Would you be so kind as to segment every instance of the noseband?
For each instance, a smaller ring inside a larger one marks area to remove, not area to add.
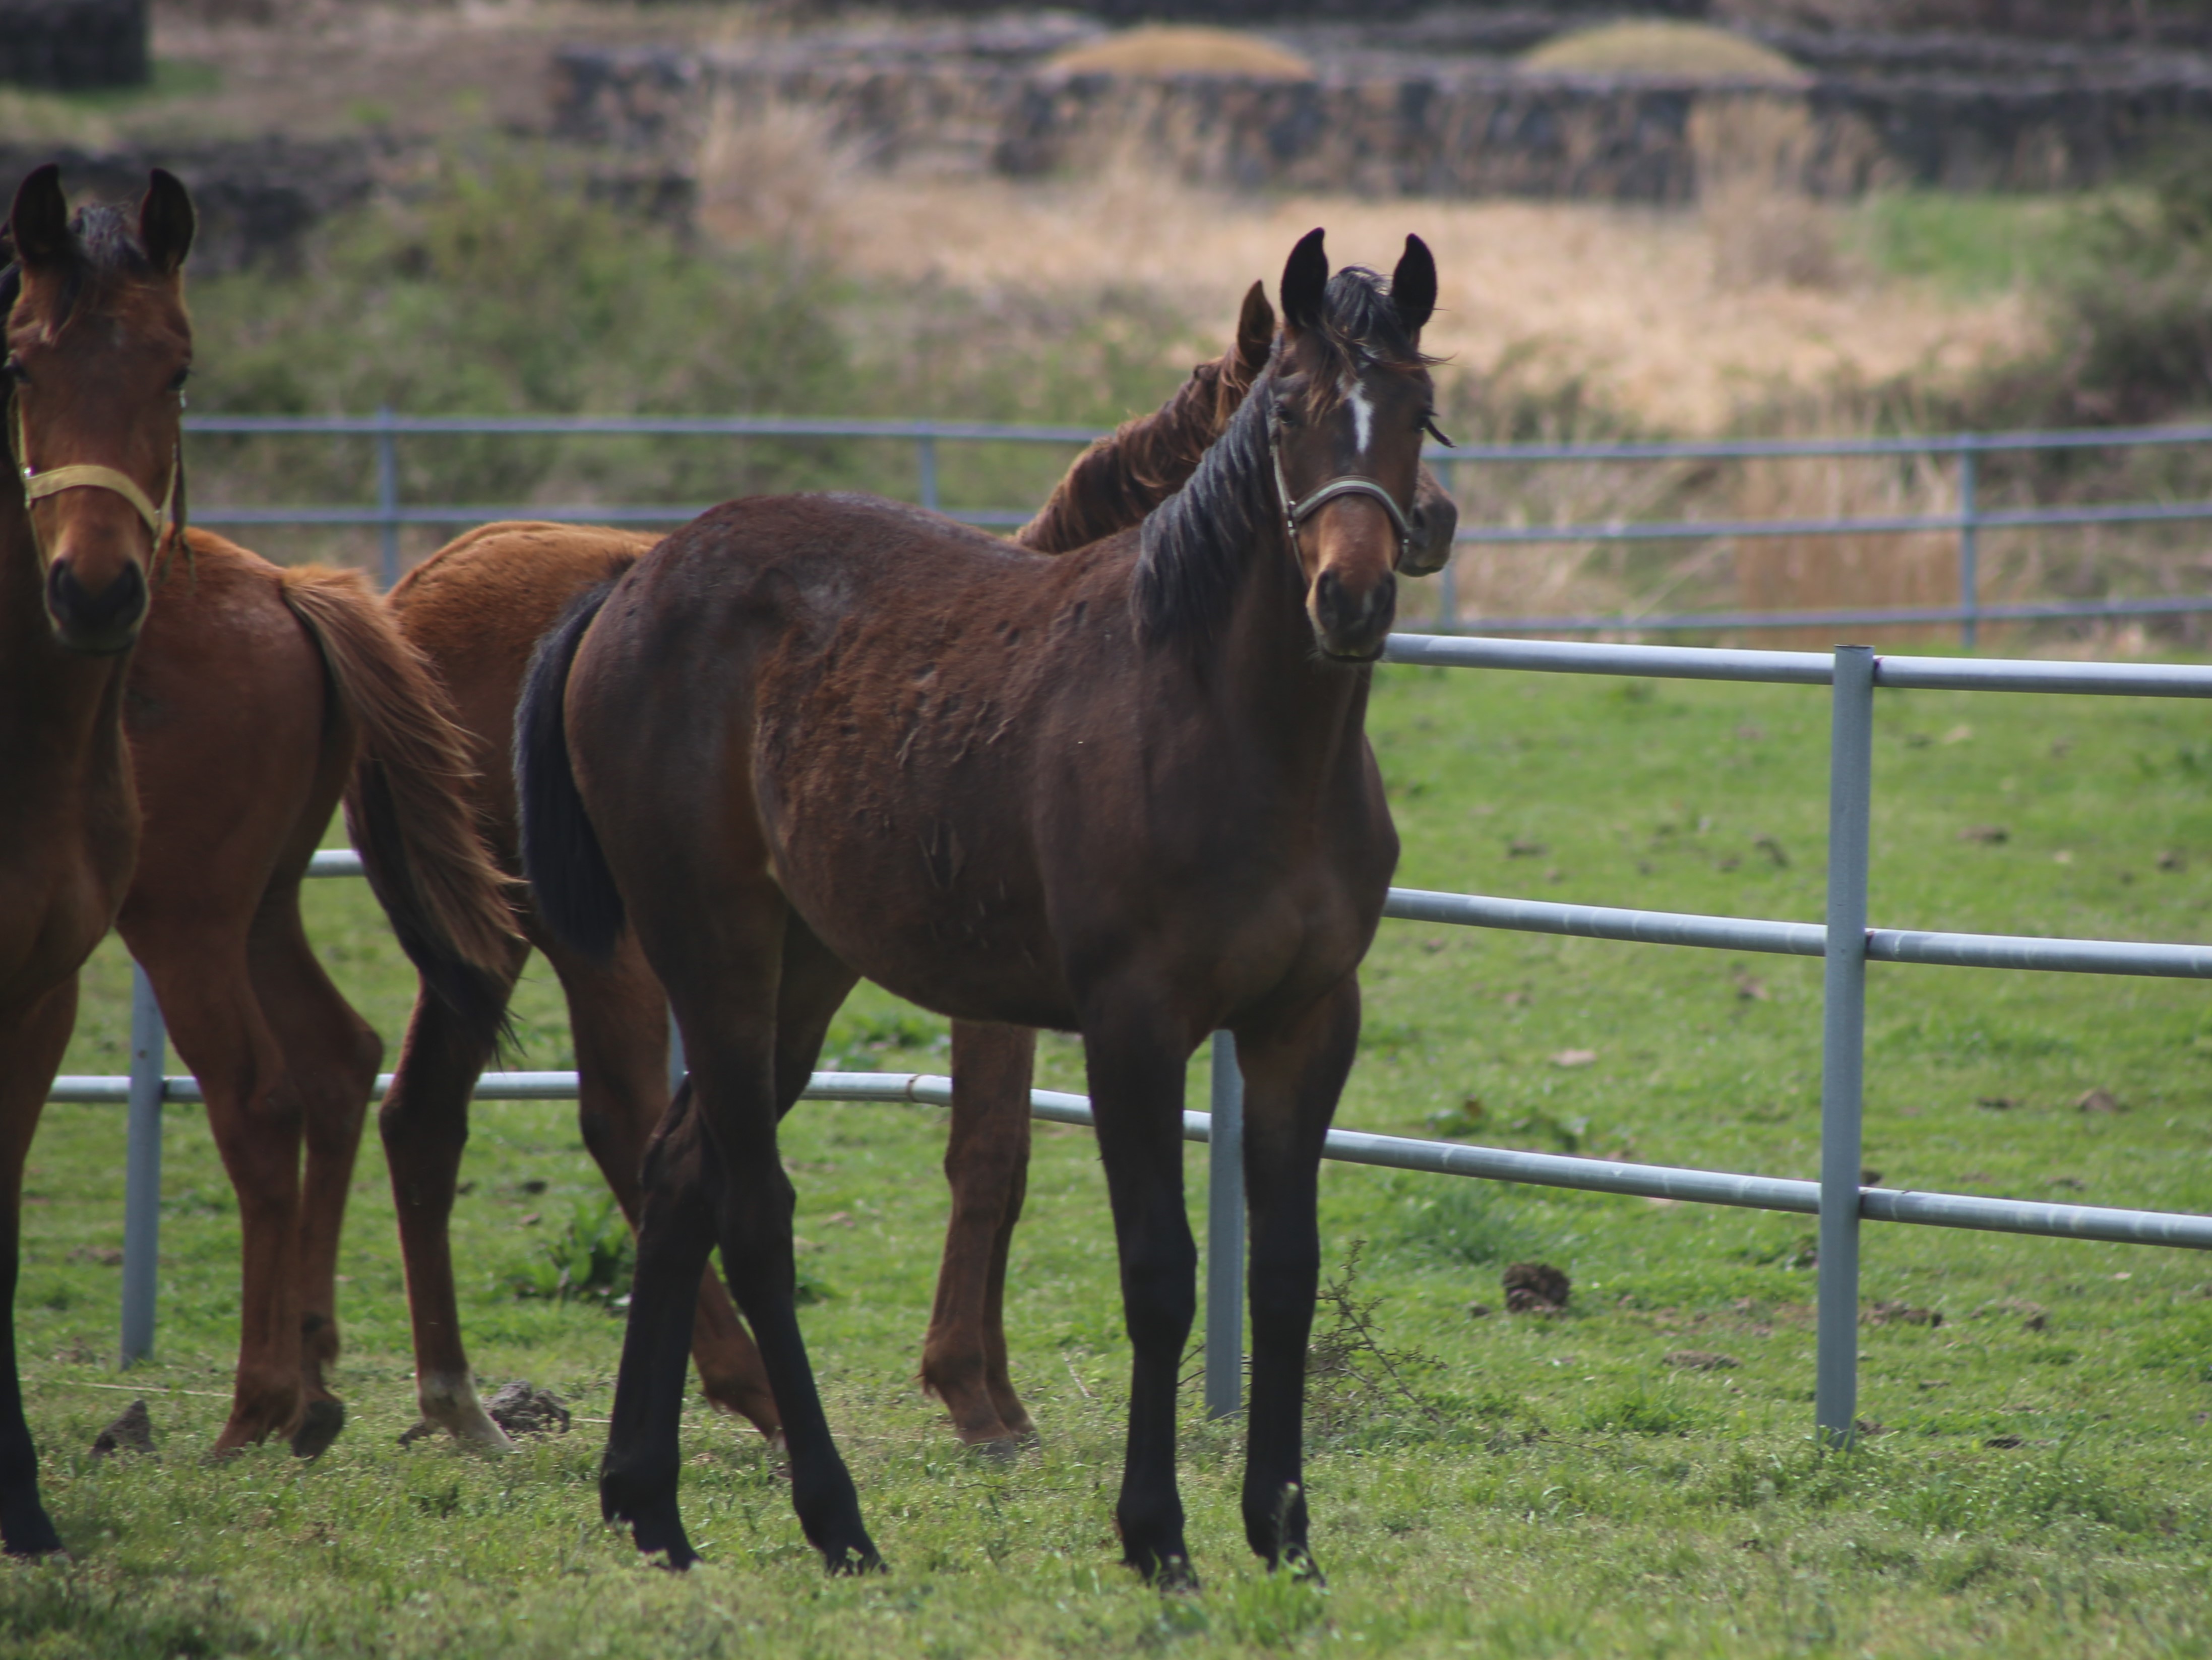
[[[19,388],[9,395],[9,442],[26,496],[26,508],[42,573],[52,561],[28,508],[36,502],[73,488],[104,489],[128,501],[148,527],[158,555],[173,520],[181,527],[181,515],[178,511],[183,471],[180,435],[162,501],[158,508],[137,482],[116,469],[96,464],[72,464],[38,470],[30,464],[21,393]]]
[[[1302,499],[1292,499],[1283,468],[1280,452],[1280,424],[1272,403],[1268,413],[1268,448],[1279,502],[1284,512],[1287,535],[1293,551],[1297,549],[1299,526],[1328,502],[1348,496],[1365,496],[1380,504],[1398,532],[1399,548],[1393,569],[1402,563],[1410,548],[1412,531],[1406,512],[1382,483],[1357,473],[1340,475],[1327,480]]]

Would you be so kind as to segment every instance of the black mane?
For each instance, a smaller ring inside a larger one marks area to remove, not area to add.
[[[1186,484],[1145,520],[1133,599],[1139,640],[1147,644],[1178,644],[1197,655],[1208,649],[1225,625],[1254,542],[1283,513],[1269,457],[1267,425],[1282,348],[1279,336],[1274,358]],[[1342,374],[1376,362],[1413,368],[1427,363],[1389,299],[1388,283],[1374,271],[1352,265],[1334,273],[1326,286],[1322,323],[1315,331],[1334,372],[1313,376],[1311,414],[1326,413]]]

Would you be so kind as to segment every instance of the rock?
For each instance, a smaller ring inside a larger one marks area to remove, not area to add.
[[[1692,1350],[1678,1350],[1663,1356],[1663,1364],[1678,1369],[1701,1371],[1709,1371],[1737,1368],[1741,1363],[1734,1357],[1720,1353]]]
[[[151,1453],[154,1450],[149,1412],[145,1399],[135,1399],[121,1415],[103,1430],[94,1442],[90,1451],[94,1457],[107,1457],[119,1451]]]
[[[1477,1301],[1469,1303],[1466,1311],[1470,1318],[1480,1319],[1490,1316],[1495,1310],[1489,1305]]]
[[[570,1428],[571,1415],[558,1396],[549,1391],[536,1389],[526,1381],[517,1380],[501,1387],[483,1404],[487,1415],[512,1437],[533,1434],[567,1433]]]
[[[2009,830],[2003,825],[1984,824],[1966,826],[1959,832],[1959,839],[1963,842],[1988,845],[2002,844],[2009,840]]]
[[[1942,1326],[1944,1318],[1940,1311],[1927,1308],[1910,1305],[1901,1301],[1879,1300],[1870,1304],[1861,1313],[1861,1324],[1871,1326],[1901,1324],[1926,1326],[1931,1329]]]
[[[1503,1275],[1505,1305],[1510,1313],[1553,1313],[1564,1310],[1570,1298],[1571,1281],[1566,1273],[1545,1263],[1519,1263],[1508,1266]]]
[[[2075,1104],[2077,1110],[2085,1113],[2115,1114],[2127,1110],[2112,1091],[2100,1086],[2089,1091],[2078,1098]]]

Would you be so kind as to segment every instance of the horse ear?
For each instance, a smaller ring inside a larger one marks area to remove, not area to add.
[[[10,216],[10,227],[18,259],[27,268],[59,264],[68,259],[73,248],[68,228],[68,206],[60,185],[58,165],[49,162],[33,171],[22,182],[15,194]]]
[[[1394,271],[1391,286],[1392,299],[1401,324],[1409,334],[1417,337],[1433,313],[1438,288],[1433,255],[1420,238],[1408,234],[1403,255]]]
[[[196,228],[196,213],[185,187],[174,175],[159,167],[151,170],[149,186],[140,205],[140,240],[152,264],[163,276],[173,276],[180,268],[191,247]]]
[[[1329,269],[1323,246],[1325,230],[1316,228],[1298,242],[1288,258],[1281,282],[1281,295],[1285,324],[1291,331],[1304,331],[1319,325],[1324,316],[1324,299]]]
[[[1238,368],[1248,382],[1264,368],[1271,355],[1276,326],[1275,314],[1266,296],[1263,283],[1255,282],[1244,297],[1237,325],[1235,348]]]

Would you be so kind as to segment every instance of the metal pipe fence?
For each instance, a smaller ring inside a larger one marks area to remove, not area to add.
[[[1516,671],[1828,686],[1832,701],[1827,917],[1825,925],[1699,915],[1395,888],[1388,895],[1386,917],[1625,941],[1824,957],[1820,1178],[1816,1182],[1631,1164],[1331,1130],[1323,1157],[1389,1168],[1810,1214],[1820,1219],[1815,1424],[1824,1440],[1847,1444],[1856,1435],[1860,1223],[1866,1220],[2212,1250],[2212,1217],[1875,1188],[1862,1183],[1865,965],[1871,962],[2212,979],[2212,946],[1937,933],[1869,927],[1867,916],[1874,691],[1877,687],[2212,698],[2212,666],[1878,657],[1866,647],[1840,646],[1832,654],[1396,635],[1390,638],[1385,661]],[[193,1079],[165,1078],[161,1016],[141,974],[136,982],[131,1077],[58,1079],[52,1099],[131,1104],[122,1355],[126,1364],[151,1348],[158,1225],[160,1103],[200,1098]],[[1242,1086],[1231,1038],[1217,1034],[1212,1054],[1212,1113],[1185,1113],[1186,1138],[1209,1142],[1206,1407],[1215,1416],[1236,1411],[1241,1397],[1243,1255]],[[807,1098],[949,1104],[951,1080],[920,1075],[817,1073]],[[574,1098],[574,1073],[490,1073],[478,1080],[477,1098]],[[1032,1112],[1053,1122],[1089,1124],[1089,1104],[1079,1096],[1034,1091]],[[313,876],[359,874],[358,856],[335,850],[314,855]]]
[[[1462,525],[1459,546],[1692,542],[1723,539],[1948,533],[1957,538],[1959,599],[1956,605],[1854,610],[1665,613],[1648,616],[1566,615],[1481,619],[1482,634],[1729,632],[1812,626],[1957,624],[1962,648],[1974,649],[1981,623],[2212,613],[2212,594],[1995,605],[1981,599],[1980,535],[1988,531],[2212,521],[2212,499],[1990,509],[1980,505],[1979,458],[1995,453],[2212,446],[2212,425],[2169,427],[1948,434],[1849,439],[1432,446],[1426,453],[1451,482],[1459,466],[1887,457],[1950,459],[1959,471],[1956,513],[1765,520],[1615,520],[1532,526]],[[199,523],[233,527],[272,525],[376,527],[385,586],[400,576],[399,532],[407,526],[459,526],[511,517],[575,523],[674,526],[695,517],[713,503],[403,504],[398,447],[400,439],[462,436],[624,436],[898,441],[914,445],[916,502],[939,509],[941,443],[1082,444],[1103,435],[1090,427],[922,421],[757,417],[635,417],[402,416],[386,407],[371,417],[193,416],[185,424],[191,435],[367,437],[374,442],[374,502],[362,504],[195,508]],[[1011,528],[1028,520],[1023,509],[960,509],[951,516],[985,527]],[[1456,630],[1456,585],[1449,565],[1443,576],[1437,629]]]

